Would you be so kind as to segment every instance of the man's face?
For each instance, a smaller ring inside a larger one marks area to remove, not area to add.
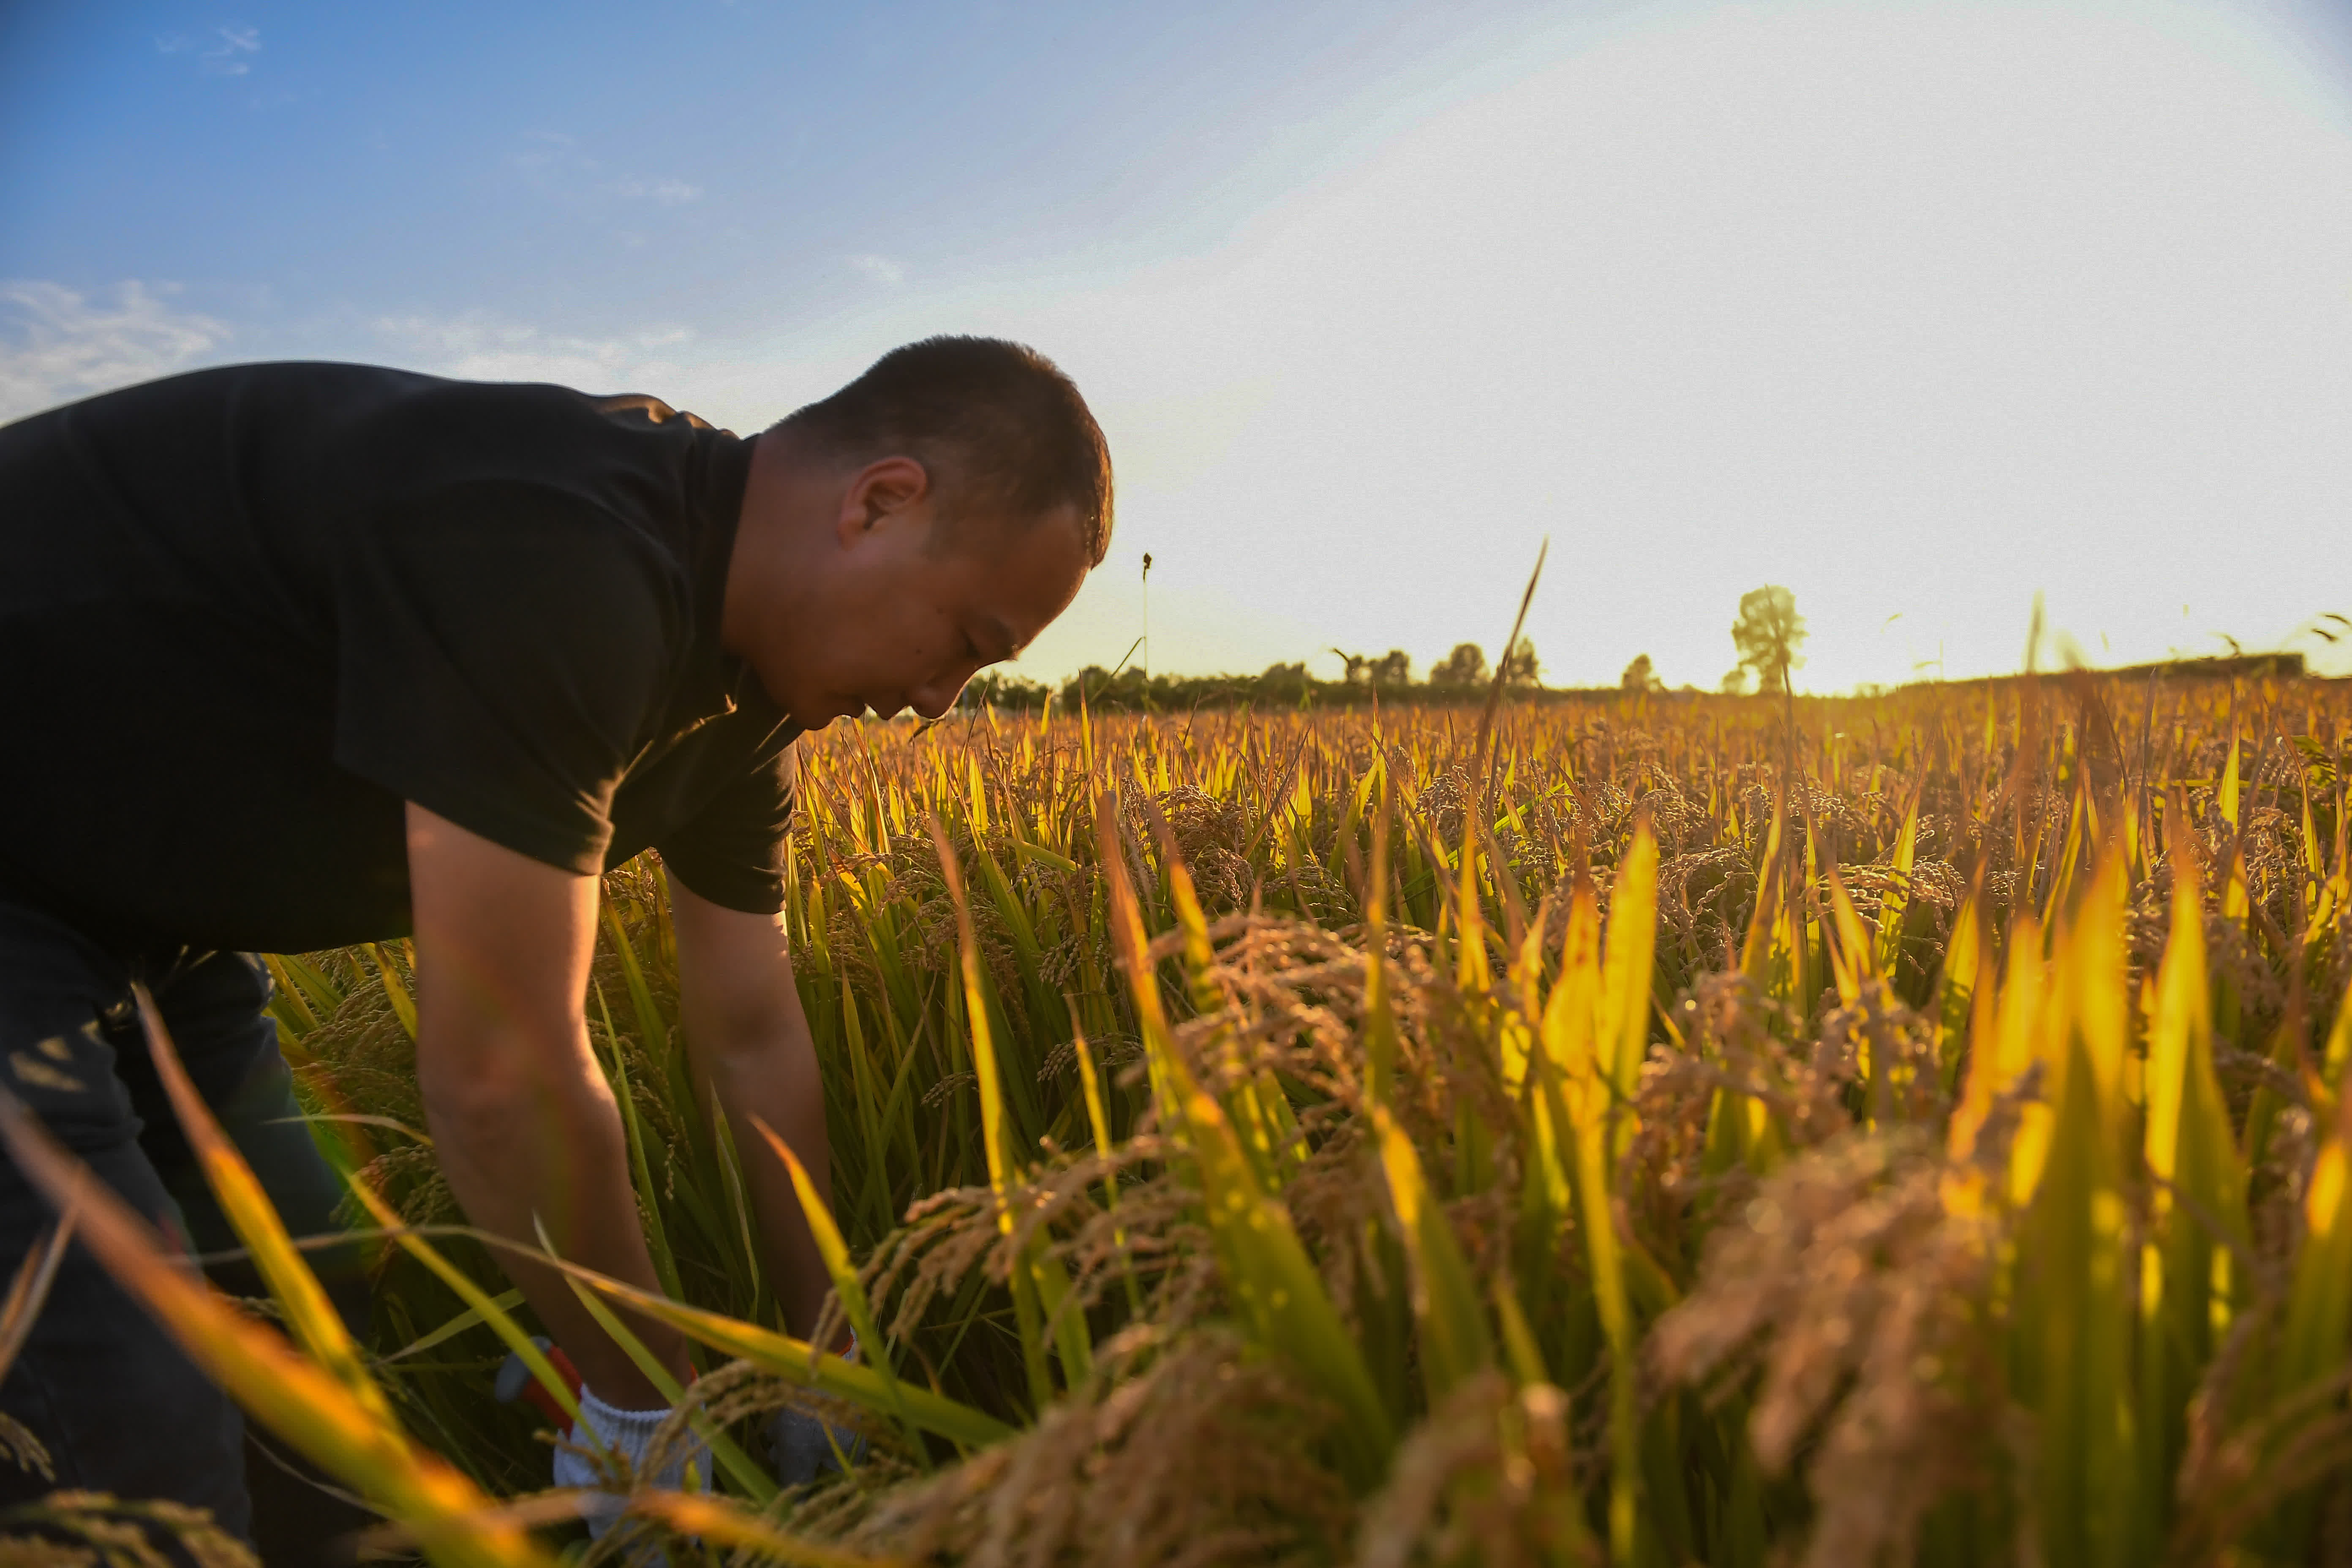
[[[812,730],[870,709],[886,718],[907,707],[929,719],[946,713],[977,669],[1013,656],[1069,605],[1088,567],[1075,515],[1067,510],[1015,528],[967,520],[938,548],[932,535],[942,525],[928,486],[912,497],[887,497],[836,527],[796,608],[774,620],[751,658],[770,693],[793,718]]]

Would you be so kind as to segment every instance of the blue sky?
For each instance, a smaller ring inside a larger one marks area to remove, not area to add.
[[[1740,591],[1786,582],[1811,622],[1815,688],[2015,667],[2034,595],[2092,662],[2287,644],[2352,665],[2298,629],[2352,593],[2352,25],[2339,4],[1464,4],[795,6],[792,5],[289,6],[26,5],[0,8],[0,417],[191,364],[323,356],[654,393],[747,431],[828,390],[895,342],[944,329],[1020,335],[1066,363],[1097,405],[1122,470],[1121,529],[1110,563],[1024,665],[1041,676],[1118,658],[1141,625],[1135,558],[1150,549],[1155,666],[1213,670],[1402,645],[1423,664],[1461,638],[1497,644],[1539,541],[1554,549],[1530,626],[1552,679],[1602,683],[1645,650],[1671,680],[1715,684]]]
[[[1365,5],[1342,16],[1302,7],[940,5],[884,9],[742,4],[738,5],[336,7],[16,6],[0,26],[0,176],[7,222],[0,254],[15,275],[110,279],[132,261],[152,265],[261,329],[301,337],[341,312],[373,316],[383,304],[497,313],[598,336],[619,316],[782,330],[850,310],[889,278],[1022,274],[1205,243],[1265,190],[1329,157],[1355,128],[1349,100],[1463,53],[1480,19],[1476,9]]]

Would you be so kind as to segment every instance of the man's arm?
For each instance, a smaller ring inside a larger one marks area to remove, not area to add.
[[[407,844],[417,958],[418,1007],[417,1072],[428,1129],[452,1191],[474,1225],[535,1247],[535,1215],[564,1258],[651,1290],[658,1290],[628,1177],[623,1131],[614,1099],[588,1045],[583,1009],[599,893],[598,879],[550,866],[487,840],[412,803],[407,805]],[[500,1261],[593,1392],[609,1405],[629,1410],[667,1403],[579,1303],[558,1271],[507,1255]],[[629,1326],[681,1378],[687,1367],[684,1342],[670,1330],[637,1317]]]
[[[797,992],[782,917],[740,912],[706,900],[670,879],[682,1016],[690,1060],[705,1104],[713,1093],[727,1112],[758,1219],[765,1258],[787,1326],[798,1336],[812,1333],[831,1282],[783,1164],[751,1122],[755,1116],[784,1138],[830,1205],[830,1155],[821,1080],[810,1029]]]

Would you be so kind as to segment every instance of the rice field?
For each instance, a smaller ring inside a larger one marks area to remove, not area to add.
[[[608,876],[589,1029],[621,1107],[662,1300],[574,1269],[585,1300],[633,1304],[695,1339],[700,1368],[668,1436],[713,1445],[708,1492],[636,1495],[624,1525],[591,1549],[548,1484],[547,1417],[491,1386],[531,1327],[488,1248],[467,1230],[420,1133],[406,952],[398,944],[276,959],[286,1052],[382,1256],[371,1342],[346,1337],[225,1140],[198,1141],[276,1298],[280,1331],[175,1270],[8,1106],[0,1126],[17,1159],[77,1204],[79,1230],[268,1429],[389,1516],[380,1547],[469,1565],[615,1560],[658,1542],[671,1563],[1758,1564],[2306,1563],[2352,1557],[2352,1103],[2341,1092],[2352,1040],[2352,902],[2342,763],[2352,692],[2326,681],[2115,680],[2079,675],[1832,700],[1623,695],[1452,708],[1100,718],[962,713],[938,726],[842,725],[805,742],[789,910],[796,971],[824,1069],[833,1155],[835,1303],[868,1352],[853,1366],[785,1336],[754,1247],[744,1170],[780,1150],[736,1146],[697,1099],[681,1050],[662,868],[648,858]],[[814,1490],[779,1495],[760,1453],[760,1413],[791,1402],[863,1432],[865,1462]]]

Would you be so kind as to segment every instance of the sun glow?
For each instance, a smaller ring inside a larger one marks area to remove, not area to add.
[[[2352,658],[2297,629],[2349,601],[2352,402],[2352,118],[2346,93],[2277,40],[2212,10],[1871,5],[1685,10],[1563,47],[1554,62],[1429,114],[1352,167],[1259,214],[1217,250],[1044,302],[993,301],[995,324],[1050,344],[1094,394],[1124,464],[1120,561],[1154,552],[1158,668],[1240,669],[1340,646],[1433,658],[1461,638],[1496,642],[1541,539],[1555,548],[1529,626],[1551,680],[1607,683],[1641,651],[1670,683],[1712,685],[1733,658],[1727,630],[1740,594],[1767,581],[1790,584],[1812,630],[1801,689],[2017,668],[2035,595],[2046,594],[2053,637],[2042,657],[2105,664],[2287,645],[2346,671]],[[1115,658],[1139,620],[1140,583],[1108,571],[1029,660],[1039,668]]]

